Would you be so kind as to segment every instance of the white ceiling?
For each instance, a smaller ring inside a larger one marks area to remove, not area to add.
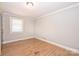
[[[68,7],[70,5],[78,3],[76,2],[34,2],[34,6],[32,7],[27,7],[25,2],[0,2],[0,10],[13,13],[19,15],[24,16],[37,17],[41,16],[50,12],[53,12],[62,8]]]

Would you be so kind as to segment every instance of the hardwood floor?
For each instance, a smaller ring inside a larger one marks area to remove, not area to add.
[[[3,46],[2,51],[2,55],[7,56],[79,56],[79,54],[69,51],[54,45],[48,43],[37,39],[35,38],[31,38],[33,39],[23,40],[11,43],[5,44]]]

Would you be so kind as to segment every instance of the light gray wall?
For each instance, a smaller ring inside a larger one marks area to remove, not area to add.
[[[0,47],[1,45],[1,14],[0,16]]]
[[[3,36],[4,34],[3,42],[7,42],[8,41],[20,39],[25,38],[29,36],[33,36],[33,19],[29,17],[25,17],[24,19],[24,17],[20,17],[19,15],[19,17],[16,15],[9,14],[7,13],[3,13],[3,32],[4,30]],[[10,17],[14,17],[21,18],[23,21],[23,29],[24,31],[20,33],[11,33],[10,30]]]
[[[53,15],[53,14],[50,15],[45,17],[41,17],[37,20],[36,21],[36,27],[35,25],[36,28],[35,29],[36,33],[34,33],[38,36],[47,38],[49,41],[55,42],[63,45],[66,46],[77,49],[78,51],[79,49],[79,6],[78,6],[71,8],[57,13]]]
[[[1,14],[0,16],[0,56],[1,54]]]

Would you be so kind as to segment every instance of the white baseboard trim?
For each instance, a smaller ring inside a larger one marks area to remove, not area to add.
[[[24,40],[32,38],[34,38],[34,36],[27,36],[27,37],[14,40],[6,41],[3,42],[3,44],[15,42],[20,40]]]
[[[79,50],[74,49],[60,44],[50,41],[43,37],[37,36],[29,36],[27,37],[18,39],[9,41],[3,42],[3,44],[14,42],[21,40],[26,40],[27,39],[34,38],[47,42],[51,44],[53,44],[62,48],[66,49],[75,53],[79,53]]]
[[[74,49],[63,45],[53,42],[47,40],[46,38],[37,36],[34,38],[36,38],[43,41],[47,42],[51,44],[53,44],[60,47],[73,52],[75,53],[79,53],[79,50]]]

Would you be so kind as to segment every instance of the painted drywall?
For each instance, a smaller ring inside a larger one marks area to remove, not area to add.
[[[62,11],[55,14],[51,14],[46,16],[41,17],[36,20],[35,29],[35,35],[38,36],[43,37],[50,41],[58,43],[65,46],[79,50],[79,6],[75,6],[77,7],[70,8]]]
[[[1,54],[1,14],[0,16],[0,56]]]
[[[0,16],[0,46],[1,44],[1,14]]]
[[[27,17],[22,17],[9,13],[3,13],[2,17],[3,19],[3,34],[4,38],[3,36],[3,42],[6,42],[15,40],[25,38],[29,36],[33,36],[33,18]],[[14,33],[10,32],[10,17],[15,17],[19,18],[23,20],[23,32],[19,33],[18,32],[16,33],[17,32]]]

